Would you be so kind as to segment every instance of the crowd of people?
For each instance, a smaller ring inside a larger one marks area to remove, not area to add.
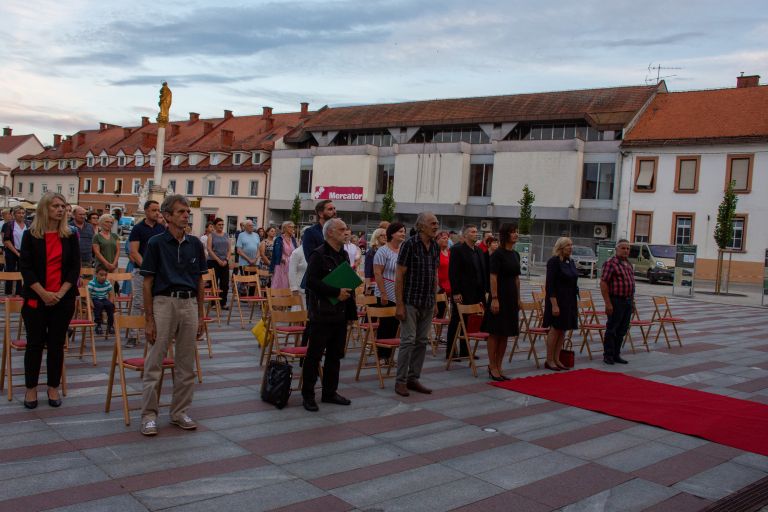
[[[202,275],[214,269],[222,307],[227,310],[231,273],[254,267],[269,270],[271,288],[289,288],[304,298],[309,320],[300,343],[308,347],[302,370],[302,400],[305,410],[318,411],[315,389],[322,360],[321,402],[348,406],[352,402],[338,392],[340,360],[344,355],[348,324],[357,318],[356,289],[331,287],[323,279],[344,262],[364,275],[364,293],[374,295],[378,306],[395,308],[395,318],[382,318],[376,333],[379,338],[394,339],[399,335],[394,392],[402,396],[433,392],[420,379],[434,317],[448,314],[445,304],[436,303],[436,294],[446,294],[450,310],[445,358],[478,358],[458,334],[460,322],[459,306],[480,304],[484,312],[480,329],[487,333],[488,378],[495,381],[509,380],[502,367],[509,338],[519,335],[521,260],[514,247],[519,237],[516,224],[502,223],[497,236],[487,233],[478,241],[478,227],[467,223],[459,233],[440,231],[437,217],[428,211],[419,214],[410,232],[401,222],[382,222],[368,240],[363,232],[355,234],[338,215],[331,199],[316,203],[317,222],[299,233],[293,221],[258,229],[250,219],[241,224],[233,248],[220,217],[207,224],[200,238],[190,235],[188,200],[182,195],[171,195],[160,204],[154,200],[144,203],[145,218],[132,228],[125,250],[129,257],[130,284],[134,312],[144,313],[148,346],[144,376],[141,432],[148,436],[157,434],[157,389],[169,343],[174,339],[176,372],[171,410],[171,423],[189,431],[197,426],[187,413],[192,401],[194,346],[203,326],[204,294]],[[76,206],[68,216],[66,202],[60,194],[48,192],[40,199],[33,222],[27,226],[23,207],[3,213],[2,233],[6,270],[20,270],[23,277],[23,316],[29,340],[25,360],[26,408],[37,407],[37,385],[44,346],[48,352],[48,397],[50,406],[62,405],[59,390],[66,332],[74,310],[82,266],[96,268],[88,287],[101,331],[102,311],[107,315],[106,333],[114,332],[114,294],[120,292],[107,276],[118,270],[121,245],[112,214],[96,215]],[[566,333],[578,327],[578,274],[571,256],[573,242],[564,236],[557,241],[547,267],[542,326],[548,328],[545,368],[553,372],[569,369],[560,358]],[[627,261],[628,241],[620,240],[615,255],[605,265],[600,286],[608,315],[603,362],[626,364],[619,351],[628,328],[634,293],[633,267]],[[393,349],[379,348],[377,357],[389,360]],[[6,295],[14,291],[6,284]]]

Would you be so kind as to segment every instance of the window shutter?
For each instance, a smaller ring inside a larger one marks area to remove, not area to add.
[[[696,160],[682,160],[680,164],[680,175],[678,188],[681,190],[692,190],[695,188]]]
[[[644,160],[640,162],[640,170],[637,179],[636,183],[636,187],[641,188],[651,188],[652,184],[655,164],[655,161],[649,160]]]

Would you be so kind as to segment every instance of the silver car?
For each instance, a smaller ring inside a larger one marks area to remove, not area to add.
[[[595,277],[597,270],[596,266],[597,262],[597,258],[592,248],[584,246],[580,246],[574,245],[571,256],[580,275],[591,277]]]

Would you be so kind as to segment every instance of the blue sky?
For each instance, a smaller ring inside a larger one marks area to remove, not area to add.
[[[430,0],[246,1],[242,2],[115,0],[1,0],[0,5],[0,125],[14,127],[14,133],[35,133],[47,145],[54,133],[69,134],[102,121],[134,127],[143,115],[156,116],[159,82],[167,80],[175,95],[170,118],[183,119],[193,110],[205,117],[221,116],[225,108],[237,115],[256,114],[267,104],[277,112],[298,111],[300,101],[309,101],[312,109],[329,106],[642,84],[655,76],[648,64],[680,68],[662,71],[671,90],[732,87],[739,72],[762,75],[768,82],[768,8],[763,0],[722,2],[710,1],[570,1],[528,2],[512,0]]]

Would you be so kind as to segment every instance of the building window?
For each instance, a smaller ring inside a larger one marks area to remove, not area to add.
[[[109,160],[108,156],[101,156],[100,163],[100,164],[102,167],[106,167],[108,165],[109,161]]]
[[[86,193],[90,193],[91,191],[91,180],[92,179],[88,178],[84,180],[83,185],[83,192]]]
[[[252,155],[252,163],[255,164],[260,164],[261,162],[261,153],[257,152],[253,152]]]
[[[120,194],[122,193],[123,179],[118,179],[115,180],[114,194]]]
[[[431,129],[421,130],[413,137],[412,142],[416,143],[423,142],[441,143],[460,142],[464,142],[472,144],[487,144],[491,142],[487,134],[481,129],[476,126],[458,127],[439,129]],[[391,140],[391,135],[388,136]]]
[[[726,247],[726,249],[734,251],[745,251],[746,247],[746,241],[747,215],[735,215],[733,222],[733,237],[730,243]]]
[[[698,178],[700,163],[700,156],[681,156],[676,158],[675,192],[682,193],[693,193],[697,192],[698,186]]]
[[[176,188],[176,180],[169,180],[168,185],[168,189],[173,191],[175,194]]]
[[[680,244],[689,245],[693,243],[694,219],[695,215],[692,213],[673,213],[673,230],[671,243],[676,244]]]
[[[94,157],[92,156],[88,156],[86,159],[86,163],[87,167],[93,167],[94,165]]]
[[[118,159],[118,164],[120,167],[125,166],[125,156],[119,156]]]
[[[61,194],[62,192],[62,186],[61,184],[57,184],[57,193]]]
[[[725,189],[731,181],[734,185],[734,192],[739,193],[749,193],[751,190],[752,172],[754,155],[750,154],[742,155],[728,155],[727,159],[726,178]]]
[[[239,153],[234,153],[233,156],[233,162],[235,165],[239,165],[241,162],[242,155]]]
[[[139,179],[133,179],[132,182],[132,193],[138,195],[141,185],[141,180]]]
[[[73,159],[74,160],[70,160],[70,167],[74,169],[77,168],[77,161]]]
[[[69,196],[71,196],[71,197],[75,195],[76,189],[75,185],[71,184],[69,186]]]
[[[334,146],[343,146],[370,145],[382,147],[387,147],[392,146],[394,141],[392,136],[388,130],[384,131],[368,132],[340,132],[329,145]]]
[[[153,179],[148,179],[147,182],[147,187],[151,187],[150,188],[155,184]]]
[[[239,180],[232,180],[230,183],[230,194],[231,196],[235,196],[239,195]]]
[[[105,189],[105,179],[98,179],[97,184],[97,193],[103,193]]]
[[[23,184],[24,183],[20,182],[18,184],[18,192],[20,195],[23,191]]]
[[[250,180],[249,183],[249,195],[252,196],[257,196],[258,194],[259,183],[258,180]]]
[[[638,158],[635,175],[634,188],[634,192],[654,192],[656,185],[656,176],[658,164],[658,157],[651,158]]]
[[[43,183],[41,187],[41,190],[43,194],[47,193],[48,189],[48,188],[47,184]]]
[[[582,199],[608,200],[612,199],[614,183],[615,167],[615,163],[585,163],[584,168],[582,188]]]
[[[67,160],[60,160],[59,163],[59,169],[66,169],[67,165]]]
[[[34,192],[34,183],[30,181],[28,191],[29,189],[29,194],[33,194]]]
[[[246,220],[249,220],[253,222],[254,227],[258,227],[258,218],[255,216],[245,216]]]
[[[237,232],[238,228],[238,216],[226,216],[226,231],[229,236],[233,236]]]
[[[191,196],[194,192],[194,180],[187,180],[186,183],[186,194]]]
[[[211,196],[216,194],[215,193],[215,187],[216,183],[215,180],[208,180],[207,183],[207,195]]]
[[[386,194],[389,190],[393,188],[394,182],[395,165],[392,163],[388,163],[384,164],[378,164],[377,177],[376,194]]]
[[[302,165],[300,170],[300,174],[299,193],[307,194],[311,194],[312,180],[312,174],[313,172],[312,165]]]
[[[136,154],[135,157],[135,164],[138,168],[138,166],[143,166],[144,164],[144,155],[142,154]]]
[[[652,219],[653,215],[652,212],[633,212],[632,235],[632,242],[650,242],[652,229]]]
[[[493,168],[493,164],[488,163],[484,164],[470,164],[470,173],[469,196],[486,197],[490,197],[492,190]]]

